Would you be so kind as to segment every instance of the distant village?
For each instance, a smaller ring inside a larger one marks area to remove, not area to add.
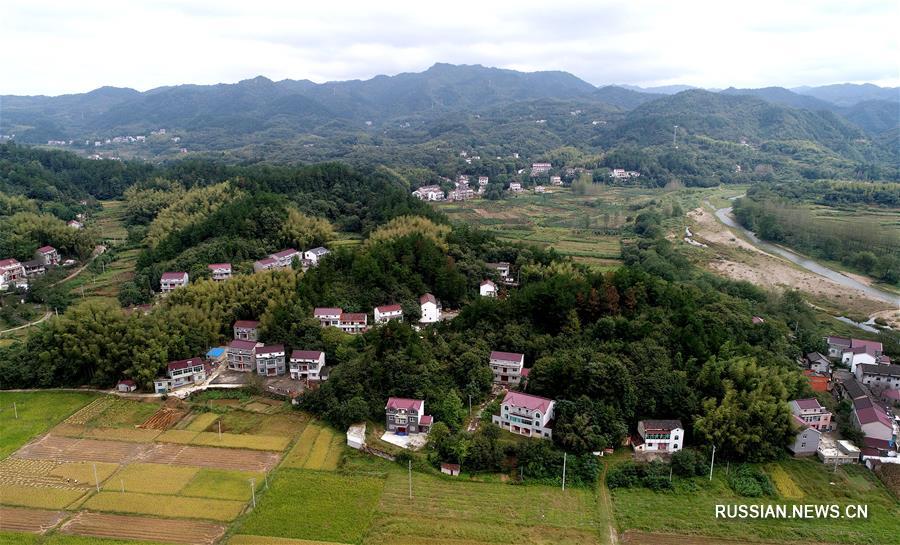
[[[181,136],[175,136],[168,134],[167,128],[160,128],[151,131],[149,135],[121,135],[99,139],[71,139],[65,140],[51,139],[46,142],[46,146],[77,148],[85,150],[97,150],[86,157],[90,160],[122,160],[115,152],[102,152],[108,148],[114,150],[123,145],[144,144],[151,140],[158,142],[165,142],[171,145],[178,144],[182,141]],[[179,146],[178,153],[187,153],[189,149]],[[7,140],[15,139],[15,134],[5,135]]]

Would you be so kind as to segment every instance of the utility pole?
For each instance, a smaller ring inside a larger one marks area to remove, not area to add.
[[[471,418],[472,410],[472,395],[470,394],[468,395],[469,403],[469,415]]]
[[[96,463],[93,463],[93,475],[94,473],[96,491],[99,493],[100,491],[99,482],[98,478],[97,473]]]
[[[715,454],[716,449],[715,445],[713,445],[710,471],[709,480],[711,481],[713,473]]]
[[[255,479],[251,478],[249,481],[251,489],[252,499],[252,504],[254,508],[256,507],[255,490]]]
[[[677,131],[678,125],[674,125],[673,128],[673,145],[675,149],[678,149],[677,142]]]
[[[221,420],[218,420],[218,438],[220,442],[221,440]]]
[[[412,485],[411,464],[411,460],[408,460],[408,470],[409,492],[409,499],[412,499]]]
[[[567,454],[565,451],[564,454],[563,466],[562,475],[562,491],[565,491],[566,477],[566,472]]]
[[[268,472],[266,472],[264,473],[265,485],[265,489],[267,490],[269,489],[268,480]]]
[[[15,401],[13,404],[14,405],[14,409],[15,419],[18,419],[17,406]]]

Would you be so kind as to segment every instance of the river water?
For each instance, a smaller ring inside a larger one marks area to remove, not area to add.
[[[827,278],[843,286],[864,292],[867,296],[873,299],[890,303],[900,308],[900,297],[894,294],[873,286],[870,286],[834,270],[824,266],[817,262],[779,246],[761,240],[753,233],[739,224],[733,217],[731,207],[717,209],[715,213],[716,217],[730,228],[742,234],[756,246],[766,252],[778,255],[814,273]]]

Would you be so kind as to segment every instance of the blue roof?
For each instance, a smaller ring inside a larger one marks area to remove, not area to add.
[[[224,354],[225,350],[225,349],[221,347],[216,347],[218,348],[213,348],[208,351],[206,355],[208,357],[215,358],[219,357]]]

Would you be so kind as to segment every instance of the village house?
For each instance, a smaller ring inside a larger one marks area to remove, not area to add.
[[[22,263],[25,273],[26,277],[30,277],[43,275],[46,271],[46,267],[42,259],[34,259]]]
[[[847,376],[849,377],[838,381],[838,399],[843,400],[845,399],[851,402],[862,397],[867,397],[867,394],[863,388],[853,376]]]
[[[207,366],[202,358],[197,357],[183,360],[172,361],[167,364],[166,373],[166,377],[161,377],[154,380],[154,389],[155,393],[166,393],[174,389],[187,385],[201,383],[207,379]]]
[[[323,258],[331,252],[327,249],[321,246],[306,251],[304,254],[304,258],[311,263],[312,266],[317,266],[322,258]]]
[[[610,173],[610,177],[616,179],[626,179],[634,177],[639,177],[640,173],[636,171],[627,171],[623,169],[613,169]]]
[[[440,465],[440,469],[441,473],[451,476],[458,476],[461,468],[459,464],[448,463],[442,462]]]
[[[314,316],[320,323],[321,327],[333,326],[337,327],[340,323],[341,316],[343,312],[342,308],[330,307],[318,307],[314,309]]]
[[[489,177],[487,176],[479,176],[478,179],[478,185],[483,187],[484,186],[488,185],[489,181]]]
[[[253,320],[237,320],[233,326],[233,338],[248,341],[258,341],[258,330],[260,322]]]
[[[829,372],[831,363],[825,356],[818,352],[814,352],[806,354],[805,359],[809,369],[816,372],[825,374]]]
[[[794,415],[792,418],[797,430],[793,443],[787,447],[794,456],[809,456],[815,454],[819,447],[822,436],[822,432],[804,422],[802,419]]]
[[[423,201],[440,201],[444,199],[444,192],[439,185],[429,185],[420,187],[412,192],[412,195]]]
[[[355,334],[365,331],[367,328],[367,313],[341,313],[337,327],[346,333]]]
[[[262,344],[249,340],[235,339],[228,344],[226,348],[227,360],[228,369],[243,372],[251,372],[255,367],[255,353],[257,346]]]
[[[75,220],[70,220],[67,222],[67,226],[74,229],[82,229],[83,227],[83,223],[79,221]]]
[[[889,363],[882,358],[883,354],[883,348],[882,343],[875,341],[864,340],[834,336],[830,336],[825,339],[828,346],[828,357],[838,360],[845,365],[849,366],[852,373],[855,373],[857,365],[862,364]]]
[[[358,450],[365,448],[366,425],[365,421],[360,423],[354,424],[348,427],[346,434],[346,443],[348,447]]]
[[[211,278],[215,281],[223,281],[232,278],[232,267],[230,263],[217,263],[208,265],[208,269],[210,270]]]
[[[507,393],[501,404],[499,415],[492,415],[492,422],[507,431],[528,437],[536,437],[548,439],[552,437],[552,423],[555,401],[545,398],[512,391]]]
[[[632,439],[632,444],[636,452],[655,452],[662,453],[679,451],[682,447],[684,438],[684,430],[680,420],[643,420],[638,422],[637,433]]]
[[[505,386],[516,386],[520,383],[522,370],[524,366],[524,354],[496,351],[491,351],[489,358],[489,363],[493,377],[493,383]]]
[[[861,397],[853,401],[852,423],[862,432],[865,437],[879,439],[891,442],[896,442],[897,429],[896,424],[892,418],[888,415],[882,407],[876,404],[869,397]]]
[[[135,381],[128,379],[124,379],[117,382],[116,390],[121,393],[127,393],[134,392],[137,388]]]
[[[447,193],[447,201],[460,201],[469,200],[474,198],[476,194],[474,190],[466,186],[464,187],[460,186],[452,190]]]
[[[562,186],[563,184],[562,180],[560,176],[551,176],[550,179],[550,184],[553,186]]]
[[[500,278],[502,280],[506,280],[510,278],[510,264],[507,262],[498,262],[496,263],[486,263],[486,265],[489,269],[493,269]]]
[[[283,345],[268,345],[257,347],[255,351],[255,355],[257,374],[263,376],[279,376],[285,374],[285,349]]]
[[[821,432],[832,430],[832,414],[814,398],[808,398],[790,401],[791,411],[793,415],[805,424]]]
[[[0,290],[5,290],[11,287],[18,287],[27,286],[25,267],[17,259],[11,258],[9,259],[0,260]]]
[[[424,414],[425,400],[390,397],[387,401],[385,409],[386,417],[386,431],[401,435],[423,433],[428,433],[432,423],[432,416]]]
[[[54,266],[59,264],[61,260],[59,253],[54,247],[48,245],[37,249],[35,252],[35,259],[41,260],[45,267]]]
[[[274,258],[268,257],[254,262],[254,272],[260,272],[277,268],[278,261]]]
[[[217,368],[223,363],[227,361],[226,353],[226,349],[223,347],[214,347],[207,351],[206,356],[206,361],[211,367]]]
[[[536,185],[534,188],[534,192],[537,193],[545,193],[545,187],[542,185]]]
[[[861,364],[857,366],[855,375],[858,381],[867,386],[875,393],[879,393],[885,390],[900,390],[900,365],[894,364]]]
[[[497,297],[497,289],[496,285],[492,280],[486,279],[481,282],[480,287],[480,296],[485,297]]]
[[[515,182],[515,181],[509,183],[509,191],[514,192],[519,192],[524,191],[520,182]]]
[[[829,465],[840,465],[859,462],[860,453],[860,449],[848,441],[844,440],[834,441],[830,439],[822,438],[819,446],[817,450],[817,455],[822,462]]]
[[[276,253],[271,254],[269,257],[275,259],[277,263],[275,268],[284,269],[292,267],[293,261],[296,257],[297,260],[302,260],[303,256],[301,252],[295,249],[289,248]]]
[[[546,163],[540,162],[542,163],[533,163],[531,169],[531,175],[536,177],[545,174],[549,173],[549,172],[552,167],[551,163]]]
[[[440,320],[441,314],[441,308],[440,304],[432,294],[426,293],[420,297],[421,323],[434,323]]]
[[[316,381],[320,380],[320,373],[325,365],[325,353],[321,351],[316,351],[294,350],[291,354],[289,362],[290,372],[291,379],[300,380],[307,379],[312,381]]]
[[[187,272],[166,272],[161,275],[160,286],[161,292],[165,294],[169,293],[178,288],[187,286],[189,282],[189,276]]]
[[[377,324],[381,324],[386,323],[391,320],[395,320],[402,321],[403,317],[403,313],[401,305],[397,304],[392,304],[388,305],[384,305],[374,308],[374,322]]]

